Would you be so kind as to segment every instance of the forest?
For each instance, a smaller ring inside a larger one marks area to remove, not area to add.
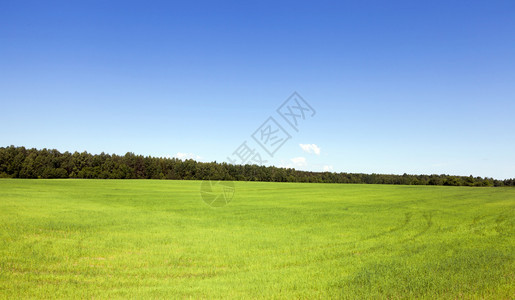
[[[468,176],[457,176],[441,174],[421,175],[366,174],[358,173],[314,172],[269,166],[251,165],[235,165],[222,162],[198,162],[192,159],[182,160],[175,158],[154,157],[138,155],[129,152],[122,156],[114,154],[93,154],[86,152],[60,152],[54,149],[28,149],[21,147],[0,147],[0,178],[73,178],[96,179],[161,179],[184,180],[225,180],[248,181],[285,182],[347,183],[381,184],[416,185],[480,186],[515,186],[515,179],[498,180],[493,178]]]

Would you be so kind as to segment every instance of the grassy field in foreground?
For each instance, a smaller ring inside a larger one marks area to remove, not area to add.
[[[515,295],[514,253],[515,189],[451,187],[237,182],[233,201],[223,208],[211,208],[200,199],[199,181],[114,180],[7,180],[0,180],[0,298],[128,298],[371,298],[478,298],[513,299]]]

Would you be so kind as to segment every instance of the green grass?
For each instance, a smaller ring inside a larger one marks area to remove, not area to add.
[[[514,253],[515,189],[451,187],[236,182],[234,199],[224,208],[211,208],[201,201],[198,181],[108,180],[7,180],[0,180],[0,298],[350,298],[472,298],[513,299],[515,295]]]

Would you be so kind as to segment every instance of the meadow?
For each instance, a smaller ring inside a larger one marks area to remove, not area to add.
[[[60,179],[46,180],[2,179],[0,183],[0,298],[302,298],[307,299],[344,298],[464,298],[513,299],[515,295],[514,231],[515,211],[515,188],[371,185],[295,183],[234,182],[235,196],[227,206],[214,208],[207,205],[200,197],[201,181],[143,180],[98,180]]]

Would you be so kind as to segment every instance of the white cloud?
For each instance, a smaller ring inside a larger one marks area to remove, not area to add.
[[[325,165],[324,164],[323,169],[325,172],[329,172],[333,170],[333,166],[331,165]]]
[[[201,159],[201,157],[192,153],[188,153],[176,152],[178,153],[174,155],[174,157],[183,160],[192,159],[197,160],[197,161]]]
[[[321,148],[319,147],[315,144],[299,144],[299,145],[302,149],[304,151],[311,154],[312,153],[317,154],[315,155],[320,155]]]
[[[304,157],[297,157],[290,159],[294,166],[295,167],[303,167],[307,166],[306,158]]]

